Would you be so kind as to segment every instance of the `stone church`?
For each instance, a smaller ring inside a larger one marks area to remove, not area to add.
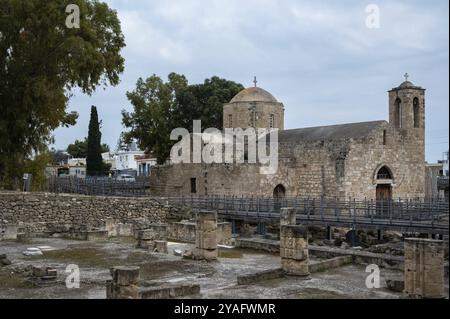
[[[316,127],[292,129],[284,130],[284,105],[268,92],[256,86],[245,89],[239,93],[223,107],[224,128],[276,128],[280,129],[278,138],[279,160],[277,173],[272,175],[260,175],[259,164],[177,164],[160,166],[153,169],[151,188],[153,194],[162,196],[219,195],[252,196],[281,198],[286,197],[296,197],[354,199],[408,199],[425,197],[425,169],[425,89],[415,85],[406,79],[402,84],[389,91],[389,122],[385,120]]]

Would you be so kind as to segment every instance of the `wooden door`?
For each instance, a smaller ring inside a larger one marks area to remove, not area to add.
[[[391,204],[390,202],[392,198],[392,189],[391,185],[387,184],[382,184],[377,186],[376,191],[376,198],[377,214],[380,215],[387,215],[389,212],[389,208]]]

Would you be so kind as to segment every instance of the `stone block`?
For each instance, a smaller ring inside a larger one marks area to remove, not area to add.
[[[19,226],[18,225],[14,225],[8,224],[10,225],[6,225],[4,229],[3,238],[5,240],[16,240],[18,235]]]
[[[191,295],[196,295],[200,293],[200,286],[195,284],[186,284],[182,285],[165,285],[157,287],[146,287],[140,289],[140,299],[165,299],[178,298]]]
[[[289,225],[293,226],[296,225],[296,212],[294,208],[281,208],[280,213],[280,225]]]
[[[444,259],[443,242],[434,240],[417,238],[406,238],[404,245],[405,254],[404,265],[404,277],[405,287],[404,291],[407,296],[411,298],[442,298],[444,295]]]
[[[115,267],[110,270],[113,279],[113,283],[116,285],[123,286],[134,285],[138,284],[139,280],[139,276],[140,268],[138,267],[130,267],[123,266],[119,267]]]
[[[282,268],[285,273],[289,275],[298,276],[306,276],[310,275],[309,268],[309,262],[308,260],[302,261],[293,260],[293,259],[282,258],[281,260]]]
[[[262,281],[270,280],[280,278],[282,278],[284,274],[283,269],[279,268],[277,269],[272,269],[264,271],[246,275],[242,275],[237,277],[237,281],[238,285],[246,285],[255,284]]]
[[[105,221],[105,229],[108,233],[108,236],[111,237],[116,237],[118,234],[118,228],[116,220],[113,218],[107,218]]]
[[[155,241],[154,244],[154,249],[153,249],[155,252],[167,254],[168,252],[168,245],[167,241]]]
[[[119,223],[118,226],[118,236],[125,237],[133,237],[134,235],[134,225],[132,224],[125,224]]]

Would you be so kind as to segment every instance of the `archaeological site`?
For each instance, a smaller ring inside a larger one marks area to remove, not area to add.
[[[389,304],[401,312],[398,318],[411,318],[407,312],[426,311],[422,317],[439,314],[438,306],[449,306],[449,84],[448,0],[397,0],[364,1],[265,0],[138,0],[0,0],[0,315],[22,315],[25,310],[46,315],[86,317],[95,314],[77,303],[89,303],[101,312],[100,317],[140,315],[150,318],[301,318],[309,315],[378,316],[395,316],[383,304]],[[51,304],[64,304],[61,311]]]

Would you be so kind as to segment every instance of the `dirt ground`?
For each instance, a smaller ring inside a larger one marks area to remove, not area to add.
[[[98,299],[106,298],[106,281],[110,278],[109,269],[114,266],[125,265],[141,266],[141,280],[165,283],[198,283],[201,288],[201,295],[190,297],[199,298],[241,299],[254,298],[313,299],[348,298],[400,298],[401,294],[390,291],[385,288],[385,278],[401,277],[403,273],[393,270],[381,269],[381,289],[366,289],[365,280],[368,275],[363,265],[350,265],[320,273],[312,274],[310,278],[289,277],[261,282],[255,285],[237,286],[236,276],[280,267],[280,256],[250,250],[234,249],[220,249],[218,261],[211,262],[187,260],[173,254],[174,249],[186,250],[193,248],[191,244],[169,243],[169,254],[158,254],[135,248],[135,239],[112,239],[99,242],[88,242],[50,238],[48,239],[33,239],[26,242],[0,242],[0,253],[5,253],[12,262],[10,266],[0,267],[0,299],[5,298]],[[57,283],[44,287],[34,287],[28,282],[26,269],[31,265],[52,267],[58,270]],[[80,269],[81,284],[79,289],[68,289],[65,284],[66,268],[68,264],[76,264]],[[37,246],[52,246],[55,250],[44,252],[44,256],[26,257],[21,253],[28,248]]]

